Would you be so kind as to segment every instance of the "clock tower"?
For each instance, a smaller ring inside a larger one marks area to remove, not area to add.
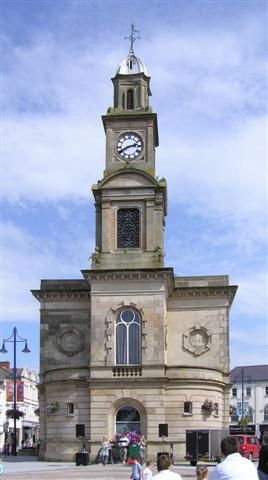
[[[115,76],[112,80],[114,88],[114,104],[102,118],[106,136],[106,159],[103,179],[93,186],[93,192],[96,203],[96,249],[92,256],[92,268],[97,269],[137,267],[151,268],[163,266],[163,229],[167,206],[166,189],[166,183],[164,179],[158,180],[155,176],[155,150],[158,145],[158,137],[157,116],[149,105],[149,98],[151,94],[149,77],[144,64],[134,53],[133,46],[136,32],[132,24],[132,30],[129,38],[131,43],[129,53],[125,59],[120,63]]]
[[[113,79],[114,95],[113,105],[102,118],[106,136],[106,157],[103,178],[92,187],[95,200],[96,218],[96,247],[91,258],[91,268],[82,271],[82,277],[78,279],[42,279],[40,289],[31,291],[40,303],[40,459],[73,461],[83,442],[86,446],[92,461],[97,457],[100,447],[100,439],[106,434],[112,441],[112,456],[118,461],[118,436],[127,434],[136,443],[133,432],[146,437],[146,455],[150,458],[156,457],[162,446],[163,424],[176,461],[182,461],[185,456],[185,430],[194,428],[221,429],[229,426],[229,313],[237,287],[229,284],[228,275],[177,276],[171,267],[165,267],[163,260],[163,230],[167,208],[166,181],[155,176],[155,150],[158,145],[157,117],[149,105],[150,89],[150,78],[142,61],[135,55],[133,47],[136,31],[132,24],[129,53],[119,66]]]

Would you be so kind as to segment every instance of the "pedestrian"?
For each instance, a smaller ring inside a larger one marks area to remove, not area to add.
[[[142,468],[140,464],[137,459],[137,458],[132,457],[132,472],[130,478],[133,480],[141,480],[142,478]]]
[[[221,463],[217,465],[210,475],[208,480],[258,480],[257,470],[254,466],[251,461],[241,456],[239,452],[240,443],[236,436],[227,436],[222,440],[221,445],[221,451],[225,458]]]
[[[108,436],[107,438],[106,434],[103,438],[101,446],[101,450],[100,455],[102,463],[105,466],[108,461],[109,454],[110,444],[108,440]]]
[[[142,435],[139,443],[140,451],[141,464],[143,464],[145,461],[145,456],[146,442],[145,437]]]
[[[268,480],[268,445],[263,445],[259,453],[259,457],[258,470],[257,469],[259,480]]]
[[[153,479],[164,480],[182,480],[181,476],[178,474],[174,472],[170,471],[170,466],[172,465],[171,460],[168,454],[160,454],[157,460],[157,466],[158,472],[153,478]]]
[[[151,460],[147,460],[146,463],[146,465],[143,471],[143,480],[151,480],[153,477],[152,471],[153,463]]]
[[[122,433],[122,434],[119,440],[120,450],[120,455],[121,461],[123,464],[126,463],[127,458],[127,454],[128,450],[129,440],[126,434]]]
[[[208,480],[208,470],[207,466],[203,465],[200,465],[196,467],[196,480]]]

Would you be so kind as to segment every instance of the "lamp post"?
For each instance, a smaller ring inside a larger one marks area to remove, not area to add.
[[[11,336],[3,340],[2,348],[0,349],[0,353],[8,353],[8,351],[5,347],[5,343],[13,343],[14,354],[13,371],[13,391],[14,389],[13,397],[14,403],[13,407],[14,413],[14,432],[12,445],[11,454],[15,456],[17,455],[17,434],[16,423],[17,417],[16,419],[17,403],[17,394],[16,385],[17,379],[16,356],[16,352],[17,342],[24,342],[25,345],[22,351],[24,353],[29,353],[30,351],[27,344],[27,339],[20,337],[17,331],[17,327],[14,327]]]
[[[241,381],[241,418],[238,423],[242,422],[243,425],[242,428],[245,429],[245,420],[247,426],[248,421],[247,421],[249,410],[246,416],[245,413],[245,402],[244,387],[245,381],[249,383],[251,381],[251,377],[247,375],[245,375],[244,371],[244,367],[241,367],[241,376],[239,375],[236,376],[234,380],[234,384],[239,384]]]

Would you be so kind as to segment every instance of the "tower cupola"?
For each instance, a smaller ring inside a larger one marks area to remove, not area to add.
[[[108,114],[152,112],[149,106],[149,96],[151,96],[150,85],[150,77],[149,77],[144,63],[134,52],[133,46],[134,42],[139,37],[135,37],[137,32],[132,22],[131,29],[131,34],[127,38],[130,42],[130,49],[128,54],[118,66],[115,77],[112,80],[114,87],[114,105],[108,109]]]
[[[130,52],[126,58],[119,64],[116,74],[124,75],[128,75],[144,73],[144,75],[148,77],[147,71],[144,62],[132,52]]]

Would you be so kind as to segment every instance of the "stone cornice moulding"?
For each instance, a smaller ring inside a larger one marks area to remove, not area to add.
[[[92,280],[97,281],[104,281],[111,280],[109,281],[122,280],[135,280],[133,281],[142,280],[164,280],[166,283],[169,295],[171,295],[174,289],[174,274],[172,268],[164,268],[162,269],[148,269],[118,270],[82,270],[81,272],[86,280],[90,283]]]
[[[177,287],[175,288],[172,296],[175,297],[222,297],[227,296],[229,300],[229,304],[231,305],[238,287],[233,285],[227,286],[222,287],[218,286],[212,286],[190,287],[192,286],[186,287]]]
[[[67,299],[71,299],[71,300],[75,298],[78,299],[89,299],[91,298],[91,294],[90,290],[86,291],[59,291],[55,290],[53,291],[31,290],[31,292],[36,299],[39,300],[44,300],[48,299],[52,300]]]

